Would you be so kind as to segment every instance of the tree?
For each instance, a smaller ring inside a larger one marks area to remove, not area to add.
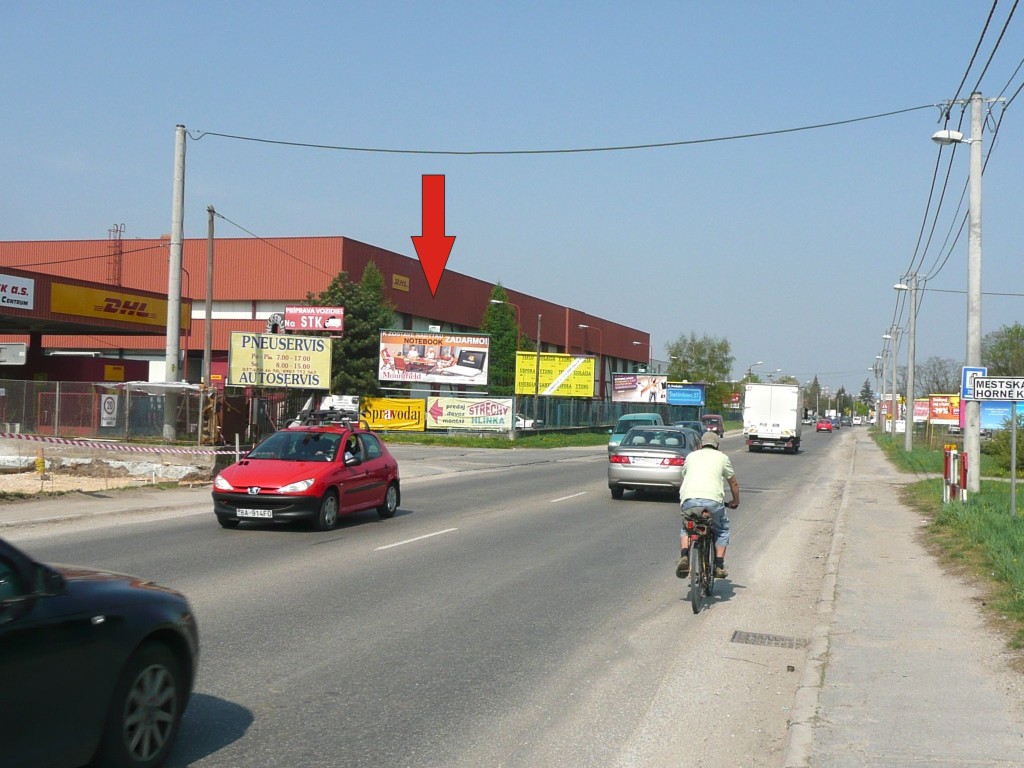
[[[521,345],[521,329],[517,328],[515,307],[507,303],[487,303],[480,326],[481,331],[490,335],[490,356],[488,389],[490,393],[499,396],[506,396],[514,394],[516,362],[516,352]],[[490,299],[502,302],[508,302],[508,294],[500,283],[495,285],[490,294]]]
[[[950,394],[959,393],[961,381],[961,363],[950,359],[934,357],[929,358],[915,370],[916,381],[920,381],[920,388],[915,384],[915,389],[925,394]]]
[[[860,391],[858,401],[869,409],[874,408],[875,394],[872,389],[869,379],[866,379]]]
[[[384,291],[384,279],[376,265],[370,261],[364,270],[360,282],[355,283],[350,280],[347,272],[341,272],[317,298],[308,297],[310,304],[316,306],[340,306],[345,308],[343,338],[334,340],[332,351],[332,372],[331,391],[338,394],[365,396],[379,395],[378,366],[380,351],[380,330],[391,327],[395,321],[393,306],[389,303]]]
[[[692,331],[689,337],[680,336],[677,340],[666,345],[666,350],[669,357],[668,381],[706,382],[707,386],[706,401],[709,407],[716,407],[730,397],[732,392],[731,384],[728,380],[734,361],[728,340],[706,335],[699,338]]]
[[[988,376],[1019,376],[1024,375],[1024,325],[1017,322],[1010,326],[1003,326],[998,330],[986,334],[982,340],[982,363],[988,367]]]

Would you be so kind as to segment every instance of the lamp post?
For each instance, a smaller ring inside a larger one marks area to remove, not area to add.
[[[760,361],[753,363],[747,368],[746,373],[746,378],[748,383],[752,376],[752,368],[758,366],[763,365],[763,361]]]
[[[909,277],[909,285],[901,282],[893,286],[897,291],[908,290],[910,294],[910,311],[908,349],[907,378],[907,397],[908,417],[905,431],[904,446],[905,451],[910,452],[913,446],[913,415],[915,392],[915,359],[918,275],[913,272]]]
[[[599,372],[598,376],[599,392],[599,398],[603,399],[604,393],[603,347],[603,333],[601,329],[587,324],[579,323],[578,328],[586,331],[589,329],[597,332],[599,336],[599,351],[598,358]]]
[[[982,229],[982,153],[983,97],[978,91],[970,95],[971,117],[971,139],[966,139],[959,131],[943,130],[932,135],[932,140],[941,145],[968,143],[970,147],[969,191],[967,336],[966,353],[966,366],[976,367],[981,365],[981,279],[982,257],[981,239]],[[967,400],[966,407],[964,446],[968,464],[967,488],[969,492],[980,492],[980,400]]]
[[[897,411],[896,388],[896,355],[898,344],[898,338],[902,329],[896,326],[892,326],[889,333],[884,334],[882,338],[890,342],[889,353],[891,369],[890,388],[890,406],[889,415],[892,422],[892,433],[895,437]]]
[[[631,344],[635,346],[641,345],[646,346],[647,350],[647,356],[646,360],[647,372],[651,374],[651,370],[652,365],[651,360],[651,348],[649,342],[636,341],[632,341]]]

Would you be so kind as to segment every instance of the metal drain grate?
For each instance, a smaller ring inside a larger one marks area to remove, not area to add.
[[[806,646],[807,642],[806,639],[788,636],[749,632],[736,630],[732,635],[731,642],[755,645],[788,648],[798,648]]]

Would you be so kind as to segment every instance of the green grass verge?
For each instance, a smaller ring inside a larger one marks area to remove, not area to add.
[[[477,448],[494,448],[501,449],[579,447],[607,445],[609,437],[605,432],[594,432],[562,434],[552,432],[522,435],[510,441],[505,434],[488,437],[477,437],[443,434],[388,432],[382,434],[385,443],[393,445],[405,444],[418,445],[432,445]]]
[[[987,596],[983,603],[993,623],[1007,634],[1010,647],[1024,651],[1024,509],[1024,502],[1018,502],[1017,517],[1011,516],[1009,481],[983,479],[980,494],[970,494],[967,502],[942,503],[942,482],[940,478],[920,481],[904,486],[902,500],[930,521],[927,538],[932,550],[943,564],[975,580],[984,586]],[[916,448],[908,454],[886,437],[876,433],[873,437],[893,463],[902,469],[942,474],[942,451]],[[1024,498],[1024,485],[1018,495]],[[983,455],[983,477],[985,464]]]

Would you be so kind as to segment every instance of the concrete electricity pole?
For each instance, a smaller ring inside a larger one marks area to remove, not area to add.
[[[169,256],[166,335],[165,382],[176,383],[180,380],[179,368],[181,321],[181,291],[185,158],[185,126],[178,124],[175,130],[175,153],[172,204],[172,220]],[[176,439],[177,396],[173,391],[168,391],[165,397],[163,438],[172,442]]]

